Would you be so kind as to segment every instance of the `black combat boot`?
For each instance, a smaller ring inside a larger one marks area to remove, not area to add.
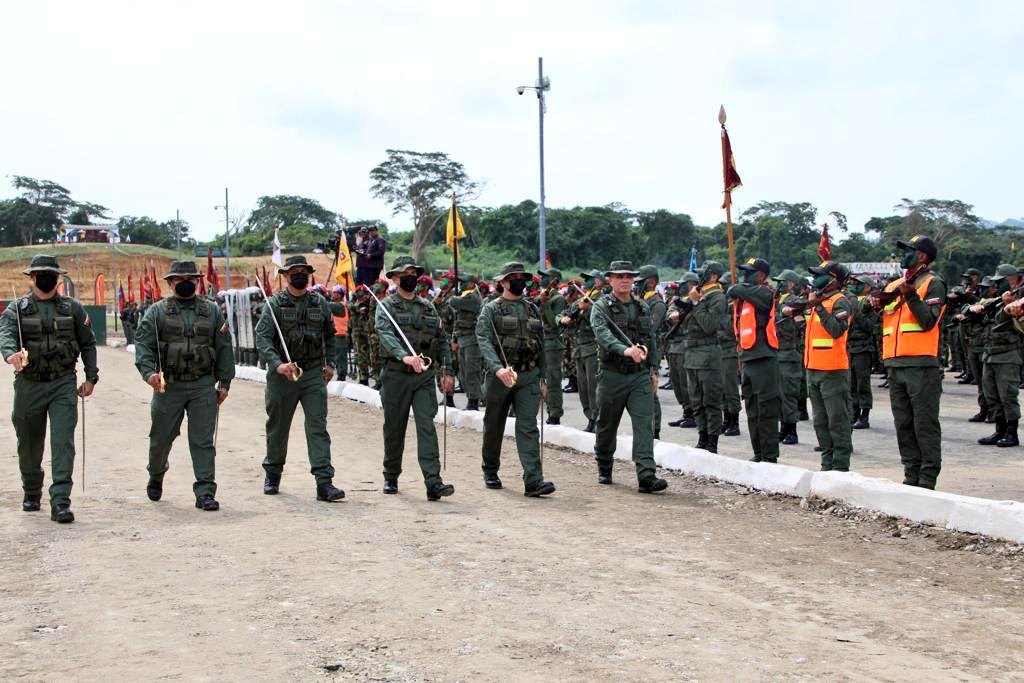
[[[445,400],[446,405],[451,408],[455,408],[455,406],[454,399],[452,395],[446,395],[444,400]]]
[[[524,489],[524,496],[529,497],[538,497],[554,493],[556,489],[553,483],[546,481],[541,481],[531,486]]]
[[[739,420],[739,413],[726,413],[726,418],[724,421],[722,435],[727,436],[739,436],[741,432],[740,432],[738,420]]]
[[[570,375],[566,385],[563,389],[563,393],[578,393],[579,391],[577,380],[577,377],[574,375]]]
[[[707,448],[708,439],[708,435],[706,431],[700,431],[698,441],[695,447],[701,449]]]
[[[659,389],[664,390],[671,390],[673,387],[671,380],[666,381],[666,382],[659,386]]]
[[[696,422],[693,416],[684,414],[684,416],[681,422],[678,426],[681,428],[696,428],[697,426]]]
[[[996,419],[996,431],[992,435],[978,439],[977,443],[981,445],[996,445],[1006,435],[1007,427],[1007,423],[1005,419],[1001,417]]]
[[[427,501],[436,501],[443,497],[452,496],[455,490],[454,486],[450,484],[446,484],[442,482],[439,482],[427,490]]]
[[[215,511],[219,510],[219,504],[212,495],[206,494],[201,497],[196,499],[195,507],[204,511]]]
[[[858,418],[856,422],[852,425],[852,429],[866,429],[870,428],[869,415],[870,409],[862,409]]]
[[[547,420],[546,419],[546,424],[551,425],[560,425],[560,417],[553,416],[549,416]]]
[[[1015,447],[1020,445],[1018,437],[1018,420],[1008,420],[1006,423],[1006,427],[1005,436],[995,444],[999,447]]]
[[[51,509],[51,521],[55,521],[62,524],[72,523],[75,519],[74,515],[70,509],[70,504],[59,504]]]
[[[499,477],[495,474],[487,475],[485,473],[484,478],[486,488],[491,489],[502,489],[502,483]]]
[[[23,499],[22,508],[24,512],[32,512],[39,511],[41,507],[41,494],[26,494]]]
[[[588,420],[587,427],[583,430],[588,433],[594,433],[596,430],[596,425],[594,420]]]
[[[467,403],[466,410],[475,411],[479,410],[479,399],[468,399]]]
[[[650,494],[662,491],[666,489],[668,485],[666,480],[654,476],[639,483],[638,490],[641,493],[646,493]]]
[[[323,484],[317,484],[316,491],[316,499],[319,501],[332,502],[344,499],[345,495],[344,491],[336,487],[330,481]]]
[[[398,479],[385,479],[384,484],[381,491],[385,494],[397,494],[399,489],[398,488]]]
[[[610,485],[614,482],[612,476],[613,468],[611,467],[604,467],[598,466],[598,484]]]
[[[265,478],[263,489],[263,493],[266,495],[278,495],[281,477],[281,474],[270,474],[268,473]]]
[[[707,443],[706,450],[711,453],[718,453],[718,446],[719,434],[709,434],[707,438]]]
[[[788,445],[794,445],[798,444],[797,425],[796,423],[783,423],[783,434],[779,444]]]
[[[680,427],[687,417],[683,416],[676,420],[669,421],[667,424],[672,427]]]
[[[368,379],[360,379],[359,382],[359,384],[366,386],[370,385],[369,384]]]
[[[979,412],[974,415],[968,419],[969,422],[976,423],[982,423],[986,421],[988,414],[987,406],[980,408]]]
[[[162,499],[162,478],[150,477],[146,487],[147,498],[152,501],[156,502]]]

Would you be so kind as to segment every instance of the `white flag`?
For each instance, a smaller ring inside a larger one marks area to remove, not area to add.
[[[283,224],[283,223],[276,225],[273,242],[273,248],[272,263],[279,267],[283,267],[283,263],[281,245],[279,237],[279,231]]]

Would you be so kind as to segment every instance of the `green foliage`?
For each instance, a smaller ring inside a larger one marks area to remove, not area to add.
[[[68,189],[53,181],[36,179],[25,176],[14,175],[10,177],[12,186],[21,193],[17,198],[0,201],[0,245],[11,246],[53,241],[61,224],[76,221],[87,223],[93,218],[108,219],[108,209],[98,204],[77,201],[72,198]]]
[[[173,220],[158,222],[147,216],[136,217],[132,216],[122,216],[118,221],[122,243],[129,241],[134,244],[145,244],[172,249],[176,249],[177,241],[177,223]],[[189,236],[189,224],[185,221],[180,221],[181,239],[183,249],[187,248],[191,251],[196,241]]]

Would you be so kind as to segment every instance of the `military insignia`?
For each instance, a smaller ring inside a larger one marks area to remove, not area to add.
[[[925,300],[925,304],[930,306],[943,304],[942,303],[942,299],[940,298],[931,298],[933,299],[929,299]]]
[[[836,314],[836,319],[841,320],[843,320],[850,316],[849,315],[846,311],[841,311]]]
[[[91,318],[87,313],[86,316],[84,320],[84,324],[88,327],[91,327]]]
[[[28,310],[29,306],[29,302],[28,298],[22,298],[20,301],[20,308],[23,310]]]

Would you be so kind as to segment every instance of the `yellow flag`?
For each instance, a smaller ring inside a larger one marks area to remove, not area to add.
[[[351,294],[353,287],[353,265],[345,233],[339,233],[337,267],[335,273],[335,278],[338,283],[344,286],[347,294]]]
[[[466,235],[456,207],[455,196],[453,193],[452,198],[452,205],[448,215],[446,236],[447,246],[451,249],[456,249],[456,240],[465,239]]]

